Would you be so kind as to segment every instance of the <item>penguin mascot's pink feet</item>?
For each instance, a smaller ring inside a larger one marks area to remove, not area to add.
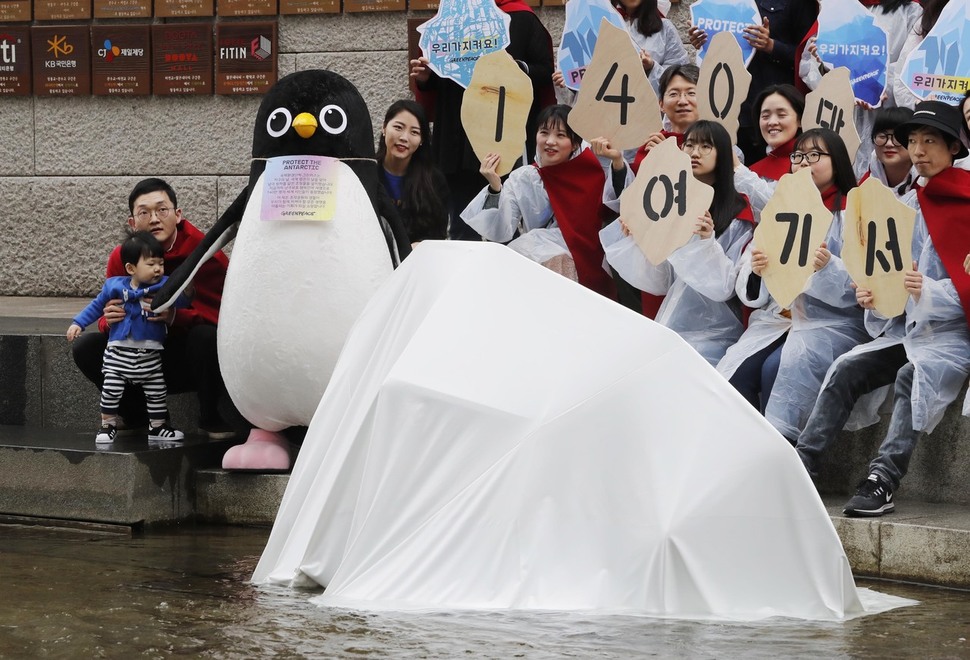
[[[239,471],[289,471],[291,466],[289,443],[282,434],[259,429],[252,429],[245,443],[231,447],[224,456],[222,462],[222,468],[226,470]]]

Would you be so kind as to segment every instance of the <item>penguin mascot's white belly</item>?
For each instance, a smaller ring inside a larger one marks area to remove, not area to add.
[[[240,412],[255,426],[271,431],[309,423],[324,392],[347,334],[369,299],[393,269],[387,244],[371,201],[353,169],[337,161],[334,217],[329,221],[263,221],[260,216],[263,196],[264,175],[254,185],[236,236],[224,288],[218,328],[219,363],[227,391]]]

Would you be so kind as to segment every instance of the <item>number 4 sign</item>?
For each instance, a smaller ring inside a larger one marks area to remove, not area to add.
[[[850,275],[856,284],[872,291],[875,308],[881,315],[890,318],[903,313],[909,295],[904,287],[904,274],[912,265],[911,247],[916,211],[896,199],[892,191],[876,179],[871,177],[848,193],[843,234],[843,247],[841,256]]]
[[[569,116],[570,126],[587,141],[603,136],[609,139],[613,148],[622,150],[640,147],[650,135],[661,130],[659,102],[643,70],[643,65],[626,31],[612,25],[602,18],[599,34],[592,58],[586,70],[576,103]]]
[[[677,147],[676,140],[672,136],[653,148],[641,164],[634,182],[620,195],[620,212],[635,241],[649,261],[656,266],[663,263],[671,253],[688,242],[693,234],[699,217],[709,209],[713,196],[713,188],[695,179],[691,169],[690,157]]]
[[[832,214],[825,206],[818,190],[813,182],[810,168],[804,168],[781,177],[774,193],[762,212],[761,220],[754,233],[754,242],[767,256],[768,264],[763,273],[765,285],[778,304],[787,309],[803,290],[814,269],[813,263],[815,251],[825,239],[832,221]]]
[[[461,121],[476,156],[482,161],[487,153],[494,152],[502,155],[496,171],[501,177],[509,173],[522,152],[526,139],[526,125],[533,98],[533,89],[530,79],[508,53],[503,50],[481,56],[476,64],[468,87],[463,97],[461,108]]]

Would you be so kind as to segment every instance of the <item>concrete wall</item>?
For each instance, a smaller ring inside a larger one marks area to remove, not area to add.
[[[119,241],[127,213],[127,195],[134,183],[147,176],[160,176],[172,182],[187,217],[203,229],[208,228],[246,185],[254,115],[262,97],[192,97],[109,98],[105,97],[0,99],[0,249],[0,295],[29,296],[90,296],[100,288],[107,253]],[[388,104],[407,94],[407,18],[433,16],[433,11],[279,17],[279,76],[298,70],[323,67],[344,75],[359,87],[378,125]],[[563,7],[548,7],[537,11],[558,45],[564,17]],[[686,0],[671,11],[671,19],[682,26],[688,17]]]

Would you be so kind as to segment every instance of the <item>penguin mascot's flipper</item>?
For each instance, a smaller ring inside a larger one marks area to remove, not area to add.
[[[293,73],[279,80],[267,93],[258,109],[254,129],[249,184],[219,219],[190,257],[175,271],[152,302],[156,309],[164,309],[189,285],[199,266],[235,237],[224,289],[217,337],[220,367],[227,390],[239,411],[254,427],[247,441],[230,449],[222,460],[224,469],[263,471],[290,469],[289,444],[279,432],[291,426],[308,426],[326,386],[347,333],[371,295],[411,249],[407,233],[395,207],[379,180],[370,112],[357,89],[346,79],[330,71],[310,70]],[[307,188],[331,190],[333,217],[328,221],[263,220],[261,215],[268,158],[319,155],[333,160],[306,179]]]

